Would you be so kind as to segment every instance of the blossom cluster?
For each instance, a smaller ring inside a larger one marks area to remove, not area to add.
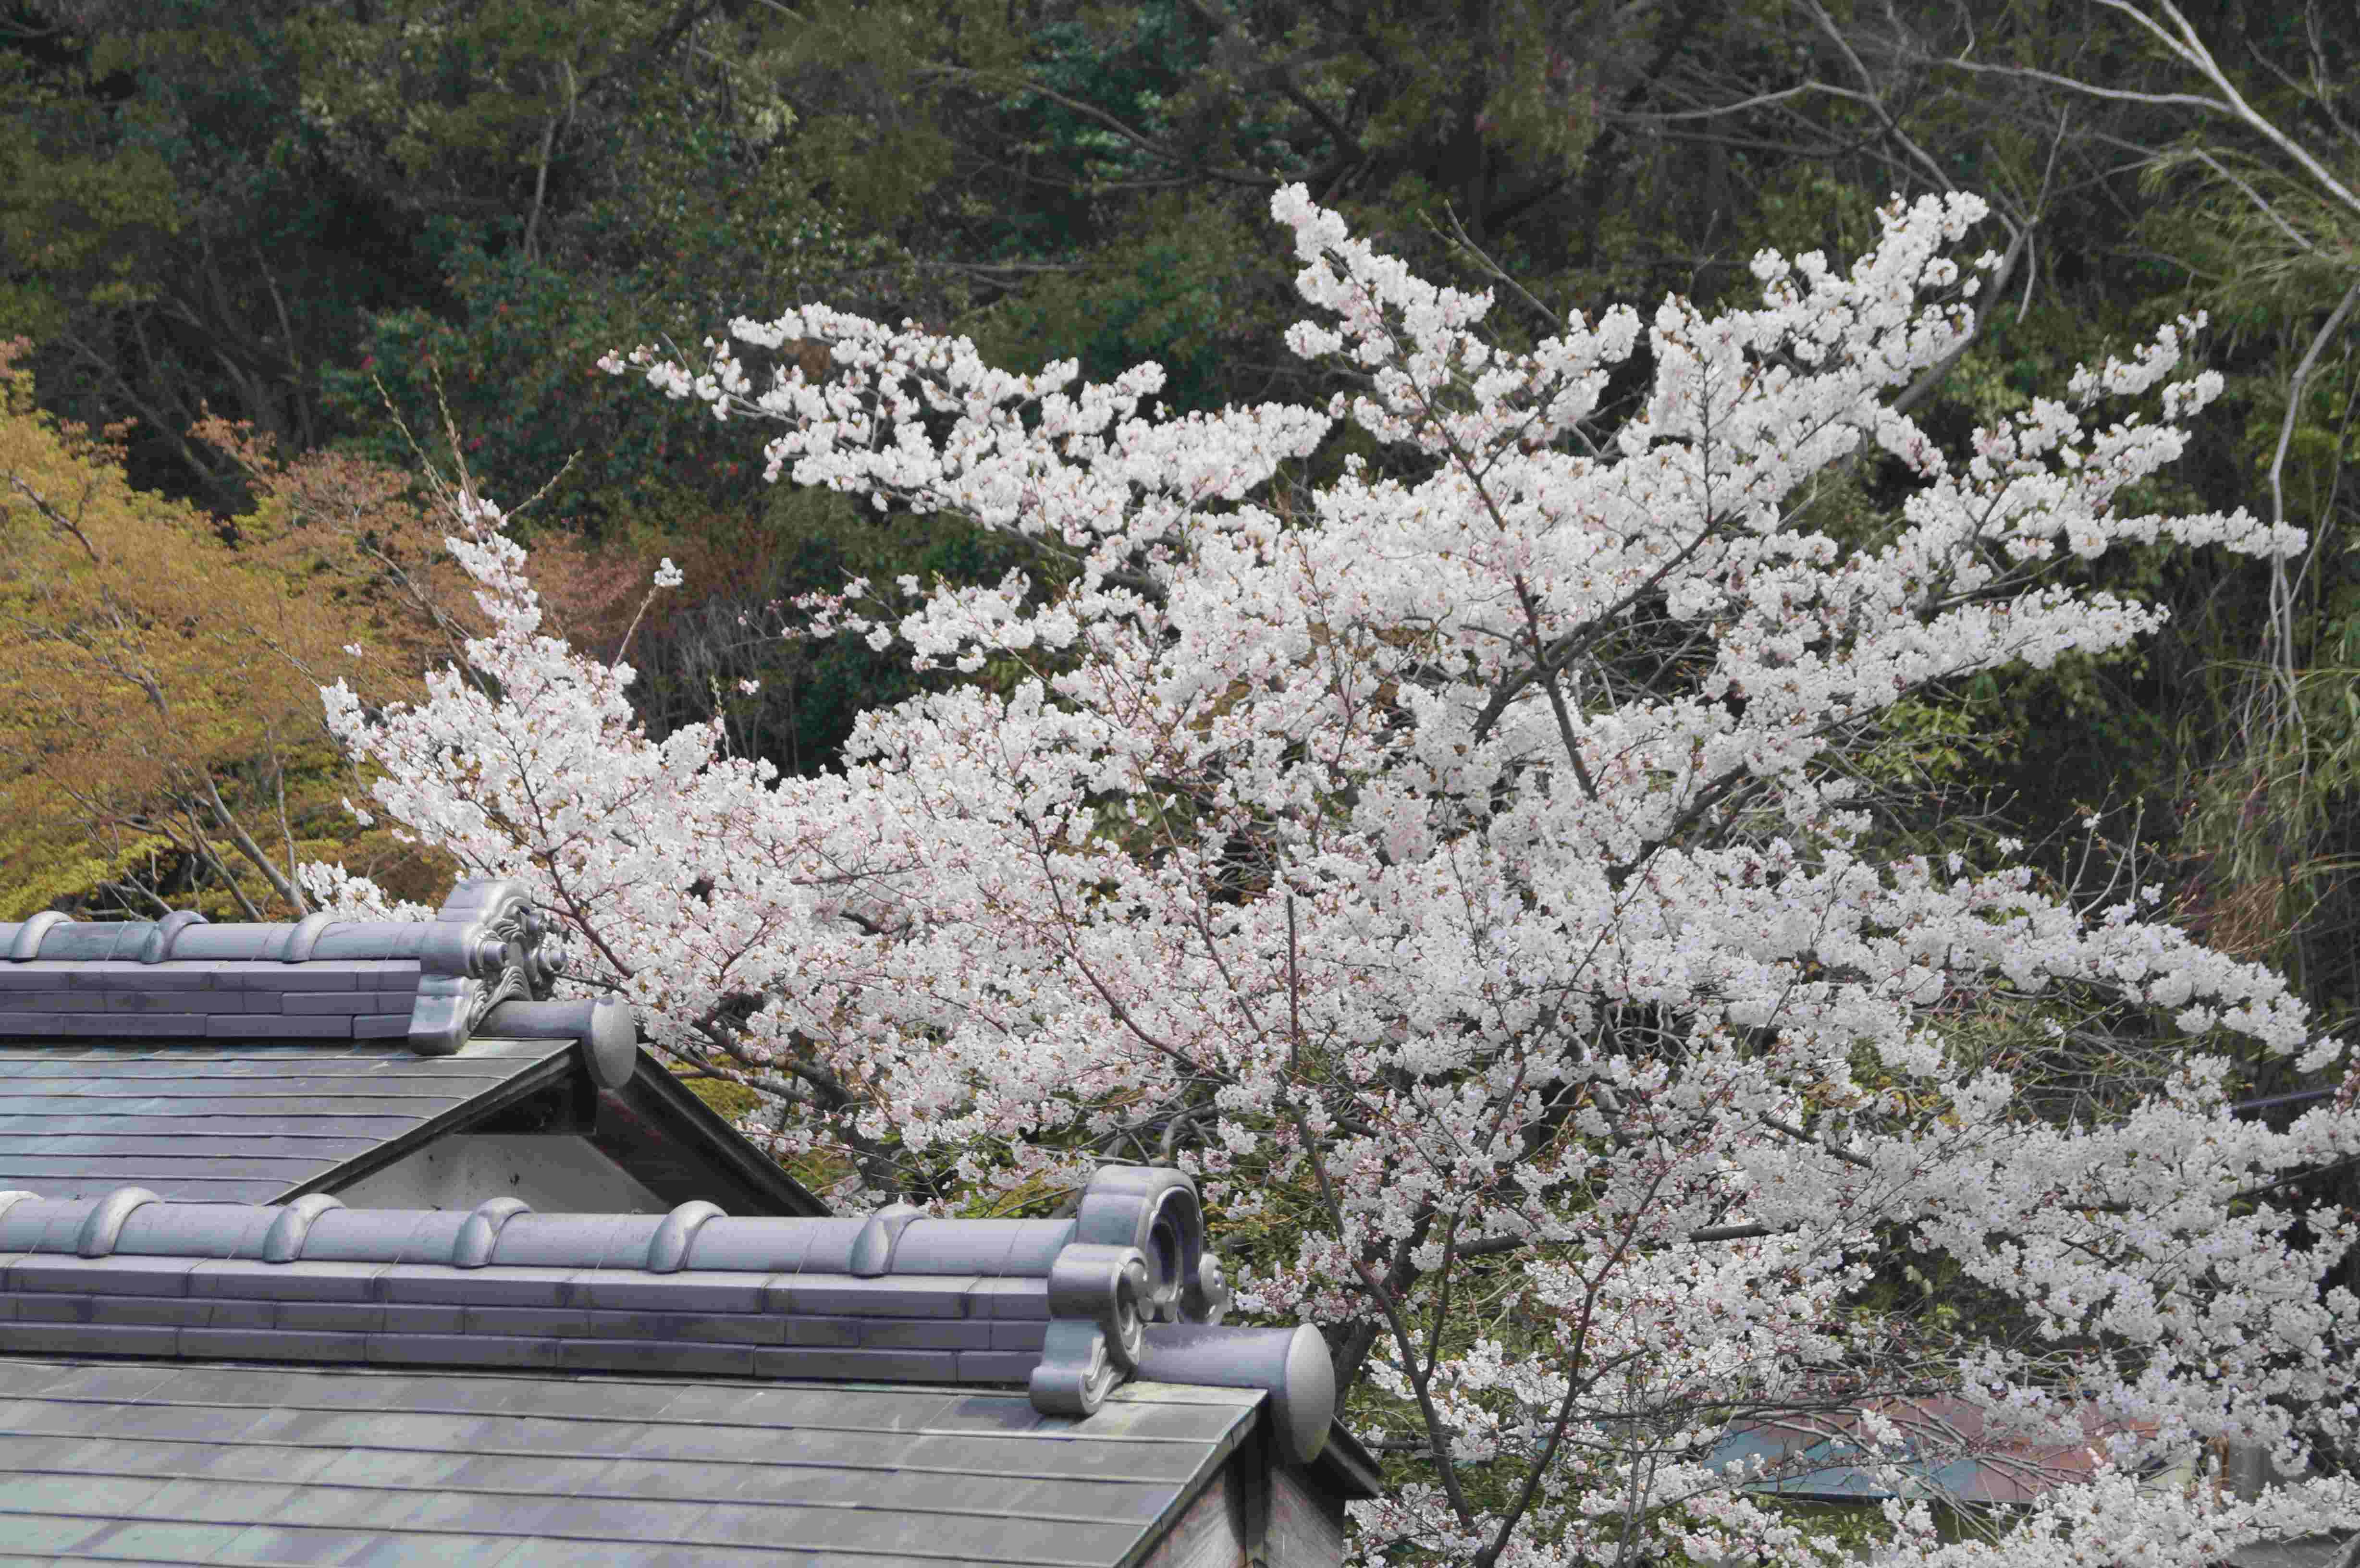
[[[2360,1491],[2316,1479],[2252,1505],[2138,1482],[2139,1466],[2227,1437],[2297,1453],[2359,1435],[2360,1302],[2319,1286],[2355,1232],[2260,1188],[2360,1149],[2350,1094],[2275,1130],[2229,1114],[2240,1053],[2346,1070],[2281,978],[2119,908],[2092,918],[2033,889],[2027,870],[1881,858],[1830,755],[1927,682],[2125,645],[2161,613],[2039,578],[2056,559],[2161,539],[2284,556],[2303,538],[2245,515],[2125,517],[2117,501],[2178,455],[2218,377],[2179,375],[2191,321],[1946,452],[1892,397],[1968,339],[1973,277],[1947,256],[1983,212],[1965,195],[1892,206],[1876,248],[1845,271],[1818,256],[1757,257],[1758,307],[1615,309],[1513,354],[1479,334],[1491,298],[1428,285],[1291,187],[1275,197],[1314,311],[1287,342],[1366,379],[1330,404],[1169,416],[1153,364],[1094,386],[1068,361],[1026,377],[984,365],[970,342],[814,307],[735,323],[698,365],[643,349],[603,362],[724,418],[770,425],[766,472],[1030,539],[1042,568],[987,587],[901,583],[899,615],[853,583],[803,632],[861,635],[928,668],[1019,667],[1005,691],[962,684],[861,715],[839,770],[803,779],[722,754],[712,724],[649,742],[625,700],[630,676],[542,636],[522,551],[474,500],[451,542],[494,625],[420,704],[369,716],[341,685],[323,692],[334,733],[382,769],[377,809],[482,872],[519,878],[574,932],[575,985],[625,996],[657,1046],[721,1063],[770,1098],[758,1129],[786,1151],[850,1150],[847,1208],[890,1200],[897,1159],[947,1159],[981,1192],[1071,1181],[1144,1127],[1240,1220],[1285,1192],[1309,1215],[1298,1253],[1240,1270],[1240,1302],[1271,1319],[1375,1329],[1363,1389],[1431,1443],[1434,1476],[1355,1508],[1363,1561],[1401,1541],[1434,1560],[1548,1568],[1679,1550],[1801,1564],[1835,1553],[1704,1461],[1728,1411],[1810,1408],[1935,1381],[1988,1411],[1991,1441],[2077,1441],[2092,1410],[2113,1433],[2093,1482],[2059,1488],[1994,1547],[1939,1546],[1924,1508],[1889,1509],[1893,1560],[2018,1564],[2207,1559],[2246,1541],[2360,1523]],[[2062,1120],[2030,1108],[2016,1065],[1961,1054],[1941,1023],[1961,996],[2090,1018],[2110,1004],[2162,1009],[2182,1049],[2122,1114]],[[1876,453],[1915,480],[1896,537],[1872,553],[1808,528],[1802,502],[1835,463]],[[2016,1331],[1953,1329],[1867,1304],[1895,1234],[2009,1307]],[[1606,633],[1644,608],[1705,634],[1710,664],[1621,702],[1585,675]],[[1264,503],[1272,479],[1349,419],[1397,451],[1385,477],[1359,462],[1286,515]],[[831,345],[830,374],[756,376],[744,359],[795,339]],[[1645,343],[1653,382],[1627,417],[1601,408],[1609,376]],[[365,882],[321,871],[313,890],[372,908]]]

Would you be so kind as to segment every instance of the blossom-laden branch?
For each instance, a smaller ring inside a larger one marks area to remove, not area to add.
[[[1165,416],[1155,365],[1086,386],[1070,362],[1022,377],[983,365],[970,343],[814,307],[734,326],[702,367],[633,354],[652,383],[721,417],[771,423],[767,472],[1019,534],[1062,552],[1055,589],[899,584],[908,613],[875,619],[862,582],[817,606],[811,630],[903,645],[919,666],[1015,668],[1015,681],[924,693],[858,722],[839,771],[804,779],[720,755],[711,725],[648,742],[623,700],[629,676],[542,637],[522,552],[477,504],[451,542],[496,626],[465,651],[498,693],[442,674],[426,702],[367,718],[340,687],[325,692],[337,734],[387,770],[379,808],[483,871],[519,878],[581,933],[590,985],[630,1000],[657,1044],[753,1083],[802,1083],[782,1141],[852,1150],[843,1204],[885,1202],[930,1158],[989,1197],[1072,1182],[1097,1149],[1196,1118],[1206,1136],[1175,1154],[1231,1225],[1285,1211],[1298,1245],[1239,1270],[1245,1310],[1339,1332],[1356,1420],[1409,1419],[1440,1478],[1355,1508],[1359,1552],[1527,1568],[1697,1555],[1816,1563],[1833,1553],[1702,1461],[1729,1412],[1835,1409],[1933,1382],[1989,1412],[1979,1443],[2081,1440],[2090,1414],[2118,1431],[2093,1481],[2060,1487],[1984,1561],[2049,1568],[2101,1535],[2112,1560],[2360,1523],[2360,1493],[2317,1480],[2251,1505],[2140,1487],[2135,1467],[2226,1434],[2277,1445],[2352,1442],[2356,1302],[2317,1283],[2356,1238],[2349,1220],[2240,1196],[2360,1149],[2349,1095],[2275,1130],[2229,1115],[2238,1050],[2344,1067],[2280,978],[2137,917],[2158,891],[2089,914],[2035,893],[2027,869],[1874,859],[1827,750],[1921,684],[2128,643],[2157,613],[2038,581],[2054,559],[2161,539],[2280,557],[2303,536],[2245,516],[2126,517],[2122,498],[2179,453],[2218,377],[2178,372],[2191,321],[1948,453],[1895,404],[1971,332],[1974,275],[1946,256],[1984,212],[1965,194],[1891,206],[1876,249],[1843,272],[1818,256],[1756,258],[1761,304],[1710,318],[1683,301],[1575,320],[1528,354],[1500,354],[1477,332],[1491,299],[1429,286],[1295,189],[1276,195],[1314,310],[1289,345],[1366,370],[1370,390],[1329,405]],[[2044,1119],[2003,1066],[1948,1049],[1942,1018],[1972,997],[2031,997],[2074,1022],[2125,1002],[2168,1016],[2182,1049],[2099,1111]],[[1710,657],[1629,702],[1584,691],[1569,661],[1641,594],[1710,638]],[[1916,482],[1896,539],[1851,556],[1794,518],[1812,476],[1870,449]],[[2011,1311],[1964,1329],[1885,1305],[1868,1287],[1894,1247],[1935,1255]],[[1404,451],[1401,479],[1345,474],[1284,517],[1252,499],[1346,418]],[[1601,393],[1645,335],[1655,379],[1640,410],[1606,429]],[[759,388],[739,355],[814,339],[833,346],[824,383],[787,367]],[[1896,1561],[1961,1561],[1922,1508],[1888,1516]]]

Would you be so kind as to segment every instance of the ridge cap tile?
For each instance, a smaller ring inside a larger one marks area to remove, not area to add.
[[[559,1348],[567,1342],[549,1336],[460,1333],[453,1334],[380,1332],[365,1334],[364,1360],[379,1365],[555,1369],[563,1366]]]
[[[393,1264],[326,1260],[298,1260],[272,1264],[256,1258],[195,1259],[187,1278],[189,1294],[193,1297],[312,1302],[322,1301],[380,1301],[377,1280]]]
[[[1020,1277],[984,1278],[968,1293],[970,1315],[998,1319],[1041,1320],[1049,1317],[1046,1279]]]
[[[138,1255],[115,1255],[88,1258],[71,1254],[42,1253],[16,1257],[0,1278],[0,1289],[21,1293],[92,1293],[97,1279],[114,1281],[114,1289],[99,1288],[106,1295],[126,1295],[134,1293],[121,1288],[124,1281],[134,1281],[151,1288],[136,1293],[158,1296],[180,1297],[189,1295],[189,1278],[199,1259]]]
[[[763,1313],[771,1312],[764,1277],[748,1272],[712,1270],[684,1270],[665,1274],[650,1273],[642,1269],[585,1269],[580,1279],[584,1305],[593,1310],[612,1311]]]
[[[588,1306],[579,1278],[587,1271],[575,1268],[491,1264],[469,1269],[443,1264],[418,1262],[386,1265],[378,1283],[381,1301],[436,1304],[566,1307]]]
[[[774,1347],[764,1345],[690,1341],[585,1337],[548,1341],[555,1346],[555,1365],[562,1368],[603,1369],[617,1367],[661,1368],[685,1375],[751,1377],[758,1372],[758,1357]]]
[[[764,1285],[767,1310],[810,1316],[882,1316],[954,1318],[974,1315],[967,1312],[968,1292],[981,1281],[979,1276],[860,1276],[797,1274],[774,1276]]]
[[[590,1310],[579,1306],[555,1308],[488,1306],[477,1304],[444,1309],[459,1315],[459,1325],[445,1332],[488,1336],[590,1337],[595,1332]]]
[[[723,1344],[779,1345],[789,1343],[788,1330],[796,1320],[761,1312],[710,1312],[671,1311],[598,1310],[583,1313],[584,1326],[577,1337],[606,1339],[666,1339]],[[471,1328],[475,1313],[508,1310],[469,1308]]]

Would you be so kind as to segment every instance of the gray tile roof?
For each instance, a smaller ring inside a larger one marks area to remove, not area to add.
[[[866,1568],[944,1568],[961,1563],[1115,1568],[1135,1563],[1252,1429],[1264,1392],[1141,1383],[1118,1390],[1090,1417],[1043,1415],[1019,1391],[399,1372],[373,1369],[0,1359],[0,1550],[48,1558],[80,1556],[220,1563],[517,1564],[592,1561],[622,1568],[749,1563]]]
[[[326,1175],[389,1144],[404,1144],[500,1096],[526,1093],[572,1070],[573,1040],[475,1039],[451,1056],[420,1057],[404,1041],[300,1044],[267,1040],[128,1046],[73,1043],[48,1048],[0,1045],[0,1190],[27,1190],[59,1199],[99,1196],[119,1186],[137,1185],[172,1200],[263,1203],[301,1192]]]
[[[743,1208],[818,1215],[824,1206],[660,1069],[643,1062],[628,1007],[613,999],[550,1000],[563,956],[544,919],[508,881],[462,881],[433,920],[212,924],[190,910],[152,920],[79,924],[53,912],[0,926],[0,1187],[73,1198],[135,1184],[172,1199],[259,1202],[344,1186],[442,1134],[475,1125],[503,1106],[574,1080],[585,1135],[654,1192],[723,1197]]]
[[[1229,1295],[1218,1264],[1206,1250],[1194,1181],[1172,1169],[1118,1167],[1098,1171],[1075,1217],[1056,1220],[932,1220],[901,1204],[865,1218],[733,1217],[696,1202],[664,1215],[536,1214],[515,1198],[495,1198],[471,1212],[349,1209],[320,1193],[283,1205],[170,1203],[137,1188],[70,1201],[0,1192],[0,1354],[681,1373],[687,1376],[1025,1385],[1043,1413],[1086,1415],[1131,1378],[1264,1388],[1283,1448],[1307,1464],[1324,1444],[1336,1407],[1332,1364],[1317,1331],[1219,1326]]]

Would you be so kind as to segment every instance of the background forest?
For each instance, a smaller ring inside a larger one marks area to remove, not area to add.
[[[2335,1032],[2360,1002],[2360,577],[2345,473],[2360,393],[2360,21],[2348,5],[2149,8],[2103,0],[7,0],[0,22],[0,920],[51,907],[101,920],[191,906],[217,919],[289,919],[311,908],[295,867],[323,859],[432,906],[458,870],[345,808],[366,791],[323,727],[318,687],[344,678],[372,703],[413,699],[481,620],[439,544],[450,486],[475,482],[516,513],[557,634],[638,670],[631,698],[652,737],[720,713],[734,752],[806,776],[831,766],[856,714],[938,681],[856,640],[783,641],[791,597],[861,575],[994,583],[1032,552],[962,525],[763,483],[745,438],[595,368],[600,354],[811,302],[955,331],[1011,368],[1075,356],[1093,380],[1156,359],[1175,409],[1327,399],[1340,373],[1288,360],[1280,334],[1302,311],[1269,197],[1293,180],[1428,279],[1499,291],[1493,326],[1522,349],[1571,312],[1687,294],[1710,310],[1747,291],[1757,249],[1858,255],[1888,196],[1966,189],[1991,200],[2000,270],[1973,344],[1907,391],[1905,406],[1953,442],[2177,314],[2210,313],[2196,353],[2231,388],[2140,512],[2245,508],[2311,531],[2309,555],[2281,566],[2218,551],[2126,550],[2069,564],[2062,582],[2169,608],[2166,629],[2115,658],[1986,674],[1903,704],[1885,741],[1853,756],[1890,855],[2026,840],[2052,892],[2089,909],[2159,883],[2169,917],[2216,949],[2277,967]],[[1820,482],[1813,525],[1866,549],[1897,527],[1900,485],[1871,461]],[[1699,652],[1666,616],[1600,653],[1633,687]],[[1280,482],[1307,489],[1374,448],[1355,431]],[[686,587],[645,593],[666,556]],[[1644,348],[1614,396],[1644,387]]]

